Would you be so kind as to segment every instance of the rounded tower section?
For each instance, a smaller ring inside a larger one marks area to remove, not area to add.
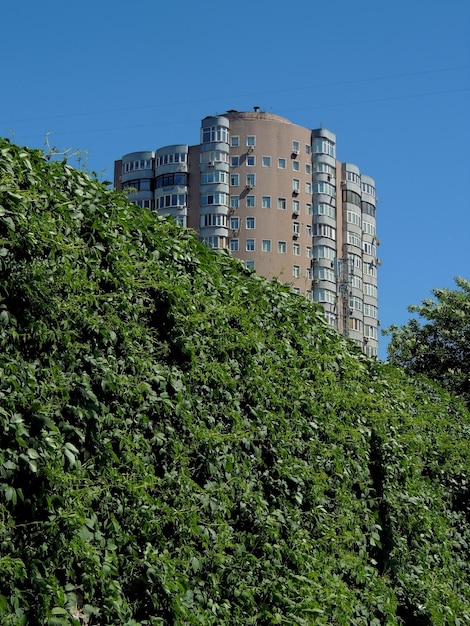
[[[312,164],[313,200],[313,300],[323,305],[327,320],[332,325],[338,328],[338,308],[337,285],[338,261],[337,247],[338,235],[336,153],[336,138],[335,134],[325,129],[314,129],[312,133]]]
[[[228,221],[229,207],[229,120],[223,116],[216,116],[203,118],[201,126],[200,161],[200,174],[199,187],[200,191],[199,228],[200,240],[213,249],[228,249],[229,243]]]
[[[377,268],[381,263],[377,255],[377,247],[379,243],[376,232],[376,208],[377,202],[374,179],[362,174],[361,181],[361,208],[362,230],[363,264],[364,321],[364,351],[370,356],[378,356],[378,301],[377,278]]]
[[[153,209],[154,207],[153,199],[154,169],[154,152],[150,151],[139,151],[126,154],[122,158],[122,171],[120,180],[122,189],[127,191],[129,199],[138,206]]]
[[[188,145],[184,144],[176,144],[159,148],[155,153],[155,208],[160,215],[170,215],[174,218],[175,222],[185,227],[187,226],[187,201],[189,181],[188,180]]]

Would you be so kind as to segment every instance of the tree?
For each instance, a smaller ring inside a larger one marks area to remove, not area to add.
[[[389,363],[403,367],[409,374],[424,374],[461,397],[470,407],[470,282],[462,277],[455,278],[458,289],[435,289],[431,292],[436,299],[426,299],[419,305],[412,305],[407,309],[412,313],[416,313],[427,322],[422,323],[417,319],[412,319],[401,327],[394,325],[382,332],[386,335],[391,335],[391,341],[388,347]]]

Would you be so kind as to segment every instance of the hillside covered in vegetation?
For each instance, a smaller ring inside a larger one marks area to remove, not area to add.
[[[64,163],[0,141],[0,624],[184,625],[461,625],[470,623],[469,415],[458,401],[424,379],[410,380],[401,371],[370,360],[325,324],[320,310],[276,282],[267,282],[228,256],[203,247],[191,233],[128,203],[125,198]]]

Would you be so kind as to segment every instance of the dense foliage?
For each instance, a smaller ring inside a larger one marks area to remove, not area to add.
[[[470,624],[470,584],[469,415],[457,401],[424,379],[412,383],[401,371],[368,359],[325,324],[317,308],[280,285],[243,270],[234,259],[201,246],[192,234],[131,205],[122,197],[61,162],[46,162],[42,154],[0,142],[0,609],[1,624],[198,625],[293,625]]]
[[[459,276],[455,280],[458,289],[435,289],[431,292],[436,299],[428,298],[419,305],[410,305],[409,312],[417,314],[424,322],[414,318],[401,327],[394,325],[383,332],[392,336],[388,349],[390,363],[403,367],[409,374],[425,374],[464,399],[470,408],[470,282]]]

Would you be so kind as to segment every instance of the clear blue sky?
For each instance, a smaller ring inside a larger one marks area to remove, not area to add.
[[[184,0],[169,3],[156,0],[83,0],[79,2],[18,0],[2,5],[0,46],[2,93],[0,100],[0,134],[26,146],[43,147],[49,131],[51,144],[61,149],[76,148],[88,152],[87,168],[112,181],[114,160],[127,152],[176,143],[198,144],[200,118],[229,109],[250,110],[255,105],[309,128],[324,126],[337,134],[339,160],[356,163],[362,172],[375,177],[379,199],[377,219],[383,265],[379,275],[379,315],[382,327],[404,323],[409,317],[406,305],[423,301],[434,287],[452,287],[456,274],[470,279],[470,192],[466,187],[470,171],[470,0],[397,0],[321,1],[239,0],[235,2]],[[381,338],[381,358],[385,357],[386,339]]]

